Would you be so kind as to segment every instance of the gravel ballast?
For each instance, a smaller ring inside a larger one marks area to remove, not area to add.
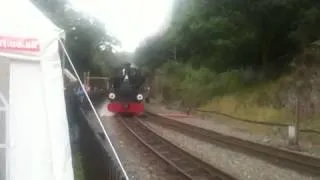
[[[242,180],[284,180],[313,180],[320,179],[320,177],[310,177],[310,176],[301,174],[291,170],[282,168],[266,162],[262,160],[247,155],[214,145],[194,139],[177,132],[167,129],[155,124],[148,121],[147,124],[164,137],[180,147],[196,156],[220,169],[225,171],[238,178]]]
[[[126,171],[130,179],[131,180],[183,180],[184,178],[177,175],[165,162],[161,161],[158,157],[154,155],[138,141],[133,137],[131,135],[119,121],[109,113],[102,108],[100,108],[99,113],[101,117],[102,122],[111,140]],[[92,112],[89,116],[91,121],[90,123],[97,129],[101,132],[98,121],[97,121],[94,116]]]
[[[201,118],[196,116],[186,117],[169,117],[169,118],[203,128],[216,131],[217,132],[225,134],[254,142],[281,148],[288,149],[287,128],[278,128],[276,127],[272,128],[271,134],[269,130],[265,130],[271,127],[263,125],[259,125],[251,124],[229,119],[220,115],[215,115],[205,118]],[[301,153],[320,157],[320,145],[315,145],[310,142],[306,141],[301,141],[300,143]],[[158,105],[151,104],[146,107],[146,110],[153,112],[166,114],[167,113],[174,112],[176,111],[169,110],[162,106]]]

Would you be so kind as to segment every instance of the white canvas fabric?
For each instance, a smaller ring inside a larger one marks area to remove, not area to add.
[[[7,121],[6,123],[7,117],[7,102],[4,97],[2,93],[0,91],[0,179],[5,179],[6,177],[6,169],[7,171],[6,165],[7,161],[6,160],[6,127]]]
[[[6,74],[0,72],[0,80],[8,82],[8,91],[7,95],[8,107],[8,112],[6,128],[5,174],[6,180],[74,180],[72,164],[70,143],[64,96],[64,92],[61,65],[58,49],[58,40],[65,35],[62,30],[57,27],[48,19],[28,0],[0,0],[0,67],[5,61],[8,65]],[[0,82],[0,94],[4,87]]]
[[[8,164],[7,157],[7,142],[8,138],[6,128],[7,130],[8,121],[7,123],[8,117],[8,109],[9,83],[9,62],[4,60],[0,62],[0,179],[5,179],[7,174],[7,162]]]
[[[22,54],[34,55],[39,56],[43,51],[47,49],[47,46],[51,44],[52,38],[57,36],[58,32],[59,33],[63,31],[57,27],[40,12],[30,1],[26,0],[9,0],[11,1],[4,0],[0,0],[1,5],[0,8],[0,23],[1,21],[0,30],[0,48],[5,46],[10,47],[15,47],[20,43],[16,41],[22,38],[28,39],[27,43],[23,43],[22,47],[29,46],[33,47],[39,45],[41,48],[39,52],[25,51],[16,51],[13,53],[17,54],[21,53]],[[15,41],[6,39],[3,37],[11,37],[16,39]]]

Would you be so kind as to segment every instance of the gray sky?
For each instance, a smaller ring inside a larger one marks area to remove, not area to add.
[[[122,45],[121,50],[133,52],[140,42],[148,36],[155,34],[163,26],[167,23],[169,18],[171,14],[172,5],[174,0],[70,0],[74,5],[81,10],[89,13],[93,15],[101,20],[106,24],[106,28],[108,32],[115,36],[121,41]]]

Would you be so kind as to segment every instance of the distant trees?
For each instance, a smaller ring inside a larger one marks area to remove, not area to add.
[[[53,1],[41,0],[33,0],[32,2],[40,9],[58,26],[66,31],[66,45],[72,59],[77,69],[81,73],[89,70],[93,73],[98,74],[107,74],[112,67],[116,65],[117,57],[113,51],[113,46],[121,44],[115,37],[108,35],[104,24],[97,19],[76,9],[69,4],[67,0],[57,0]]]
[[[166,61],[175,59],[180,62],[187,62],[197,67],[204,66],[209,68],[217,72],[223,72],[230,69],[237,69],[245,67],[251,67],[261,69],[266,69],[270,66],[279,68],[284,67],[291,61],[293,56],[301,51],[307,44],[318,39],[320,30],[320,1],[316,0],[222,0],[177,0],[175,6],[171,24],[166,32],[148,39],[137,50],[135,59],[138,63],[146,65],[150,67],[156,67]]]

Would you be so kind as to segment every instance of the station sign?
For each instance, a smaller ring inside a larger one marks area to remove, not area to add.
[[[34,38],[23,38],[4,36],[0,36],[0,51],[22,51],[35,52],[39,52],[40,50],[40,44],[38,40]]]

